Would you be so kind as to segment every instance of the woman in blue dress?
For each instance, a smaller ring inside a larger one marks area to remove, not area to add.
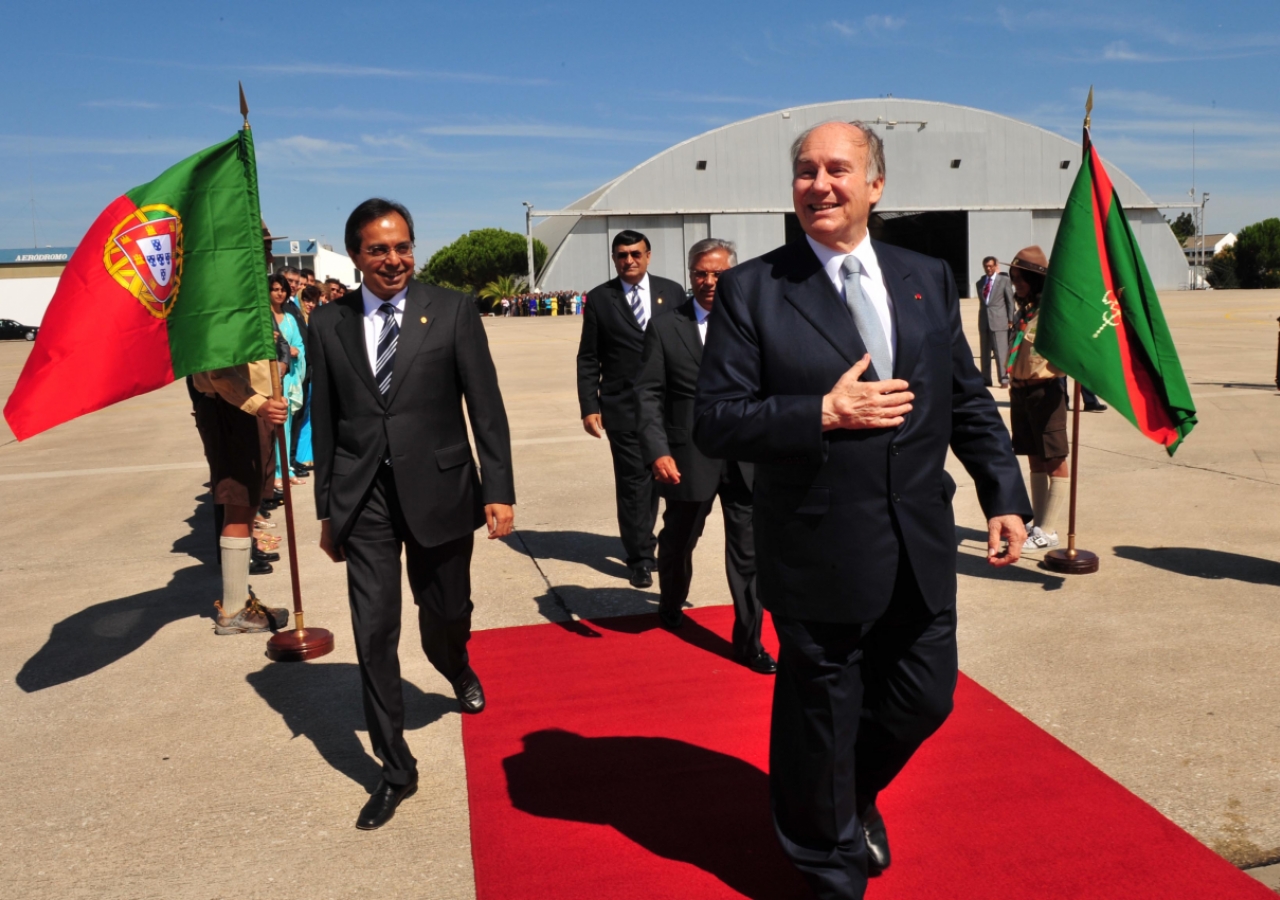
[[[284,429],[287,448],[292,429],[292,420],[301,408],[303,400],[302,381],[306,371],[305,345],[301,331],[292,313],[284,308],[290,296],[288,283],[283,276],[273,275],[269,277],[271,309],[277,332],[288,345],[288,361],[281,362],[282,392],[288,405],[289,419]],[[288,468],[286,459],[283,466],[277,449],[276,483],[278,488],[283,488],[283,479]],[[289,472],[292,484],[304,483]]]

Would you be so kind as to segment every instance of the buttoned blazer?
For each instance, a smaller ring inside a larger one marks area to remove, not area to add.
[[[752,483],[752,469],[750,465],[708,457],[693,444],[694,402],[703,349],[693,300],[689,300],[670,314],[653,320],[646,332],[640,372],[636,380],[640,443],[645,465],[650,466],[659,457],[672,456],[681,475],[678,485],[658,484],[659,492],[664,498],[674,501],[706,501],[716,496],[725,466],[738,466],[749,489]]]
[[[622,279],[616,278],[591,290],[587,296],[577,361],[578,390],[581,417],[599,413],[606,430],[634,432],[638,426],[638,411],[633,383],[639,371],[645,332],[638,323],[624,294]],[[650,274],[649,278],[650,298],[650,325],[685,301],[685,290],[679,283]]]
[[[981,303],[983,278],[978,279],[975,283],[977,293],[980,303],[980,309],[986,317],[986,326],[989,330],[998,331],[1006,330],[1011,322],[1016,319],[1017,311],[1016,297],[1010,278],[1007,274],[999,272],[995,276],[988,301],[984,307]]]
[[[464,294],[412,281],[407,292],[389,392],[384,397],[378,389],[366,350],[362,291],[355,291],[314,311],[309,332],[308,354],[314,373],[311,412],[317,518],[329,518],[336,543],[342,544],[380,466],[390,457],[401,507],[414,539],[423,546],[435,546],[470,534],[484,522],[484,504],[515,502],[508,421],[485,332],[472,299]],[[466,430],[469,418],[480,462],[478,473]]]
[[[1021,473],[993,399],[983,385],[961,327],[958,296],[949,266],[943,261],[873,241],[889,295],[896,336],[894,377],[906,380],[914,394],[913,409],[896,429],[821,431],[822,398],[865,352],[865,346],[844,302],[806,242],[801,239],[729,270],[718,283],[715,315],[710,320],[696,396],[694,439],[704,454],[755,462],[754,519],[760,597],[770,611],[804,620],[845,623],[872,622],[882,614],[893,594],[900,550],[906,553],[927,605],[936,612],[954,603],[956,590],[956,543],[951,503],[957,485],[943,467],[950,447],[974,480],[980,504],[988,517],[1005,514],[1031,515]]]

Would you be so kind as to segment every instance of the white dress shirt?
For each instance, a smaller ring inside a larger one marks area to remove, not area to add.
[[[829,248],[806,235],[806,239],[821,263],[829,279],[841,297],[845,299],[844,276],[841,268],[845,259],[852,254],[861,264],[860,283],[863,291],[870,301],[884,330],[888,345],[891,367],[896,356],[895,332],[888,294],[877,258],[868,235],[848,254]]]
[[[649,280],[647,272],[635,288],[623,279],[621,283],[625,300],[630,308],[634,289],[638,288],[640,293],[640,300],[644,311],[646,328],[652,317],[652,304]]]
[[[697,325],[702,343],[705,345],[708,320],[711,310],[706,309],[695,299],[693,302]]]
[[[361,290],[364,312],[363,320],[365,341],[371,372],[376,373],[379,339],[385,324],[386,316],[379,310],[383,303],[390,302],[395,309],[395,316],[398,327],[403,327],[403,318],[407,287],[396,294],[387,302],[373,295],[366,286],[362,285]]]

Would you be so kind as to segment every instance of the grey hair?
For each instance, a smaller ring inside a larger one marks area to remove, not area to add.
[[[731,241],[715,238],[707,238],[697,242],[689,249],[688,260],[689,269],[692,270],[695,262],[702,256],[719,249],[727,251],[730,265],[735,267],[738,263],[735,244]]]
[[[866,145],[866,181],[869,185],[886,174],[883,141],[871,126],[860,120],[845,122],[838,120],[830,120],[811,127],[800,134],[791,145],[790,154],[793,175],[796,168],[803,145],[813,132],[827,124],[839,124],[846,125],[858,130],[864,138]]]

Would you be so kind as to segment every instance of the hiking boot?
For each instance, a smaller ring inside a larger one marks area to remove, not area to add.
[[[266,613],[273,631],[284,628],[288,625],[289,610],[285,608],[273,607],[265,607],[257,598],[251,587],[249,589],[250,598],[249,605],[256,605],[258,609]]]
[[[215,635],[227,635],[251,633],[259,633],[271,631],[271,621],[263,607],[253,605],[252,601],[246,602],[245,606],[233,616],[227,616],[221,602],[217,601],[214,605],[218,613],[215,626]]]
[[[1058,546],[1060,542],[1057,533],[1046,533],[1037,525],[1032,528],[1023,545],[1022,552],[1031,552],[1043,550]]]

